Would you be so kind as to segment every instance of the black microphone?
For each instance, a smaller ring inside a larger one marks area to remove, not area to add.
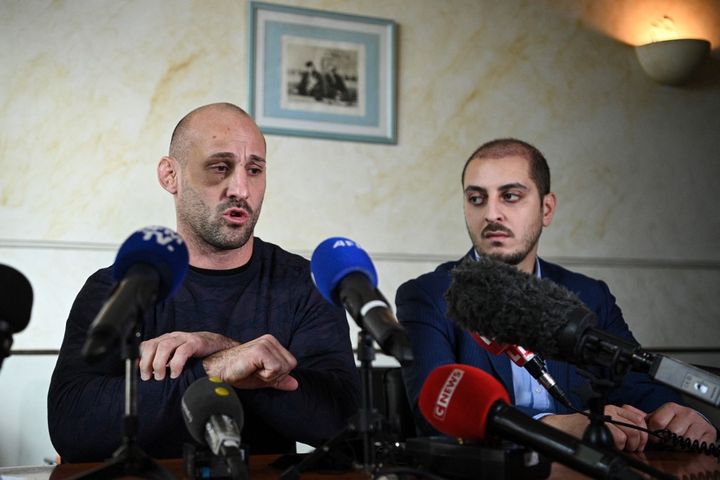
[[[241,448],[241,432],[244,421],[243,409],[239,399],[232,386],[224,382],[218,377],[203,377],[192,383],[184,393],[181,402],[181,408],[186,427],[188,431],[196,442],[209,448],[214,455],[223,457],[229,467],[232,478],[241,479],[249,478],[244,460],[244,454]]]
[[[446,294],[449,316],[465,329],[503,343],[519,344],[546,357],[581,365],[595,365],[610,368],[621,374],[631,370],[650,374],[651,378],[716,406],[720,406],[720,377],[674,359],[645,351],[637,343],[608,333],[595,327],[598,319],[576,295],[554,282],[525,273],[512,266],[482,256],[479,261],[463,262],[452,271],[452,283]]]
[[[431,372],[422,387],[418,401],[418,406],[422,414],[431,425],[444,434],[465,440],[484,439],[487,432],[532,448],[552,459],[558,461],[594,478],[621,479],[639,479],[644,477],[630,469],[625,459],[618,453],[598,449],[570,435],[531,418],[509,405],[509,396],[500,383],[489,374],[477,368],[459,364],[442,365]]]
[[[558,401],[571,410],[576,410],[563,390],[559,387],[554,379],[547,370],[545,362],[534,353],[518,345],[507,344],[503,344],[496,342],[474,332],[469,332],[472,338],[485,350],[494,355],[498,355],[504,353],[516,365],[523,368]]]
[[[163,227],[147,227],[133,233],[120,247],[113,268],[113,276],[117,283],[110,297],[104,304],[88,330],[86,341],[81,354],[89,361],[99,360],[115,343],[119,338],[127,338],[129,329],[133,327],[139,315],[157,302],[169,297],[181,283],[188,269],[188,251],[181,237],[171,229]]]
[[[33,290],[28,280],[22,273],[10,266],[0,264],[0,368],[4,359],[9,356],[13,340],[12,335],[25,329],[29,323],[33,299]]]
[[[325,299],[334,304],[344,307],[361,327],[367,331],[385,353],[397,359],[402,366],[413,360],[411,345],[405,329],[400,325],[384,297],[377,289],[377,274],[368,254],[353,241],[342,237],[333,237],[325,240],[314,251],[311,258],[311,269],[313,282]]]

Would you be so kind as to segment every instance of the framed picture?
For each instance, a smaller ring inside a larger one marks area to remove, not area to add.
[[[396,144],[396,24],[391,20],[319,11],[250,1],[250,82],[249,109],[263,133]]]

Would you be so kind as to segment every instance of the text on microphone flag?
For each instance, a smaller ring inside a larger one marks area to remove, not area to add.
[[[169,228],[160,226],[149,226],[141,229],[142,239],[144,241],[150,241],[154,239],[157,244],[166,247],[170,252],[174,251],[173,243],[182,245],[183,241],[179,234]]]
[[[433,411],[433,415],[440,420],[443,420],[447,412],[447,409],[454,393],[458,385],[464,374],[463,370],[456,368],[449,373],[443,386],[438,395]]]

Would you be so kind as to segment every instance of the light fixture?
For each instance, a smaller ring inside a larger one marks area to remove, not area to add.
[[[647,75],[657,82],[668,85],[680,85],[688,81],[694,72],[702,63],[707,56],[710,49],[710,42],[702,39],[675,39],[671,40],[658,41],[636,47],[636,54],[640,64]]]

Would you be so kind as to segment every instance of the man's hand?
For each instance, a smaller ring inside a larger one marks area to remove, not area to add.
[[[296,367],[297,362],[293,355],[280,344],[272,335],[267,334],[249,342],[220,351],[203,359],[203,365],[209,376],[218,376],[227,382],[238,388],[252,389],[261,388],[274,388],[280,390],[292,391],[298,388],[298,381],[288,374]]]
[[[617,449],[623,451],[636,452],[644,450],[648,440],[648,434],[634,428],[606,423]],[[541,421],[581,439],[589,423],[589,419],[581,413],[562,415],[548,415],[542,418]],[[605,408],[605,415],[619,421],[643,428],[648,428],[645,419],[646,413],[629,405],[624,405],[620,407],[608,404]]]
[[[667,429],[676,434],[694,440],[711,443],[717,441],[717,432],[715,428],[697,412],[690,408],[670,402],[663,405],[646,417],[647,424],[652,431],[656,430]],[[659,440],[652,438],[655,442]]]
[[[152,376],[156,380],[164,380],[166,373],[166,367],[170,366],[170,378],[177,378],[181,373],[188,358],[195,357],[203,358],[222,350],[237,346],[239,342],[215,333],[207,332],[171,332],[141,343],[140,347],[141,357],[139,363],[140,373],[142,380],[149,380]]]

